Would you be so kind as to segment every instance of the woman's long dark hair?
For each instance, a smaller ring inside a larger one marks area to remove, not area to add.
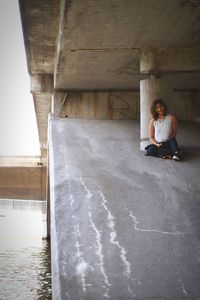
[[[158,113],[156,111],[156,105],[159,104],[163,106],[164,108],[164,114],[166,117],[167,113],[167,105],[161,98],[157,98],[159,99],[156,99],[152,102],[150,110],[154,120],[157,120],[158,118]]]

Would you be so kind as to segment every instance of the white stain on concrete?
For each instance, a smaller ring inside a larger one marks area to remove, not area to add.
[[[128,261],[126,255],[127,257],[127,253],[126,250],[122,247],[117,239],[117,233],[115,229],[114,217],[110,211],[107,206],[107,201],[104,195],[101,191],[98,191],[99,194],[102,200],[101,203],[105,211],[107,212],[108,226],[111,230],[110,235],[110,242],[115,245],[120,249],[120,256],[125,267],[124,275],[130,278],[131,274],[131,265]]]
[[[76,267],[76,273],[81,277],[82,287],[83,291],[86,292],[86,278],[85,280],[86,275],[85,273],[88,267],[88,265],[85,261],[83,257],[83,254],[80,249],[82,245],[81,245],[79,241],[81,237],[81,233],[80,232],[78,220],[76,216],[72,215],[72,217],[74,220],[74,232],[76,239],[75,248],[76,246],[76,254],[75,254],[79,261],[78,265]]]
[[[179,284],[180,283],[182,291],[184,295],[184,296],[188,296],[188,293],[185,288],[184,284],[181,279],[178,279]]]
[[[80,275],[85,273],[88,268],[88,264],[83,260],[76,266],[76,270],[77,274],[81,274]]]
[[[134,294],[130,287],[130,285],[128,285],[128,290],[129,294],[133,297],[136,297],[136,294]]]
[[[89,219],[91,226],[95,233],[96,237],[96,241],[97,249],[96,253],[99,258],[99,262],[101,273],[104,279],[104,283],[105,283],[102,287],[104,288],[105,292],[103,296],[105,298],[110,298],[109,293],[109,288],[110,284],[106,272],[104,265],[105,265],[104,260],[103,250],[103,246],[101,242],[101,233],[97,228],[93,220],[91,210],[89,203],[88,204],[88,213]],[[80,178],[80,181],[85,191],[87,200],[90,200],[93,196],[93,195],[85,183],[83,179],[84,178]]]
[[[73,207],[74,203],[74,200],[72,195],[71,193],[69,198],[71,207]]]
[[[133,222],[134,231],[135,230],[141,232],[153,232],[162,234],[171,235],[184,235],[184,233],[177,231],[178,230],[172,231],[163,231],[156,229],[145,229],[139,228],[139,223],[136,216],[134,216],[132,211],[127,209],[126,207],[125,210],[127,210],[129,212],[129,216],[130,216]]]
[[[87,287],[86,280],[86,272],[88,268],[88,265],[84,259],[81,249],[82,246],[80,242],[81,238],[81,234],[79,226],[78,219],[74,214],[72,214],[72,218],[74,222],[74,233],[76,241],[75,244],[76,251],[75,256],[78,260],[78,264],[76,267],[76,274],[81,277],[81,281],[82,287],[84,294],[86,291],[86,285]],[[73,213],[74,208],[73,207],[74,203],[74,199],[72,193],[69,198],[71,207]]]
[[[93,195],[88,188],[85,183],[83,179],[81,178],[80,177],[80,181],[82,185],[83,186],[86,193],[86,197],[88,200],[92,198]]]
[[[67,260],[67,255],[65,251],[63,249],[62,252],[63,261],[62,266],[62,273],[65,277],[66,276],[66,272]]]
[[[88,211],[88,214],[91,226],[95,232],[96,236],[96,240],[97,248],[96,254],[98,255],[100,264],[100,268],[102,276],[103,276],[105,285],[103,286],[105,290],[104,297],[106,298],[110,298],[109,295],[109,287],[110,285],[107,274],[106,273],[104,265],[105,265],[104,261],[103,248],[101,241],[101,233],[97,228],[92,218],[92,216],[91,211]]]

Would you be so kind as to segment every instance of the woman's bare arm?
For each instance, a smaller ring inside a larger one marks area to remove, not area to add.
[[[161,145],[161,144],[156,143],[154,135],[155,134],[154,123],[154,119],[151,119],[149,125],[149,136],[151,144],[153,144],[157,146],[158,147],[162,146]]]
[[[173,115],[171,115],[172,127],[172,137],[176,138],[177,130],[177,120],[175,116]]]

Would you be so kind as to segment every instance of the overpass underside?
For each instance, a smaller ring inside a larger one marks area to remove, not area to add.
[[[199,164],[200,78],[200,2],[195,0],[111,0],[69,0],[19,0],[27,59],[27,63],[31,81],[31,89],[36,111],[42,156],[47,157],[49,148],[51,203],[51,231],[53,299],[59,300],[100,299],[108,298],[115,300],[152,298],[150,299],[198,299],[200,295],[199,283],[200,279],[199,206]],[[144,156],[142,150],[148,142],[148,127],[150,116],[149,110],[152,100],[160,97],[164,99],[179,121],[188,121],[182,125],[179,137],[184,154],[184,161],[178,164],[170,160],[166,161]],[[48,118],[50,114],[50,140],[48,141]]]
[[[139,151],[139,121],[115,120],[98,120],[64,119],[52,117],[50,121],[50,171],[51,193],[51,234],[52,256],[53,299],[85,299],[89,300],[108,299],[199,299],[200,293],[200,245],[199,241],[200,215],[199,191],[200,165],[199,151],[200,147],[199,124],[184,123],[180,124],[178,139],[184,154],[183,162],[177,162],[150,157],[145,157],[143,152]]]
[[[163,97],[167,103],[171,102],[179,120],[188,120],[196,122],[200,120],[200,25],[200,3],[196,0],[175,0],[171,1],[161,0],[115,0],[111,1],[103,0],[45,0],[41,1],[29,0],[19,0],[26,52],[28,69],[31,81],[31,89],[36,111],[42,155],[46,157],[48,113],[52,112],[57,116],[66,113],[69,117],[88,118],[116,118],[116,109],[121,109],[121,118],[124,110],[135,105],[135,98],[140,99],[140,110],[136,107],[137,115],[131,114],[131,118],[141,117],[142,123],[140,139],[146,141],[148,134],[149,106],[151,101],[156,97]],[[135,93],[127,103],[113,97],[112,92],[121,92],[122,98],[126,100],[126,91]],[[97,95],[104,92],[109,92],[107,99]],[[105,105],[110,108],[109,115],[105,115]],[[130,118],[129,112],[127,118]]]

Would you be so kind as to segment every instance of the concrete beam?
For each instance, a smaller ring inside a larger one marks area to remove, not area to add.
[[[37,120],[37,122],[39,133],[40,146],[41,150],[41,155],[44,157],[48,156],[47,155],[47,130],[48,118],[48,114],[51,110],[51,100],[53,92],[53,74],[34,74],[30,75],[31,81],[31,92],[33,95],[34,102]]]
[[[42,156],[46,156],[47,144],[47,133],[48,119],[48,115],[51,110],[51,102],[52,94],[50,93],[40,93],[36,92],[38,93],[33,93],[34,102],[37,120],[38,129],[39,133],[39,139],[40,143],[41,153]]]
[[[30,75],[31,83],[31,93],[53,93],[53,74],[33,74],[35,75]]]
[[[57,30],[58,26],[57,21],[57,15],[59,11],[59,0],[38,1],[26,0],[18,0],[19,4],[23,31],[24,40],[29,74],[46,74],[53,73],[54,69],[55,43],[57,35]]]
[[[173,72],[200,72],[200,48],[186,48],[178,49],[180,48],[167,49],[163,49],[141,49],[140,54],[140,72],[144,74],[156,73]]]

